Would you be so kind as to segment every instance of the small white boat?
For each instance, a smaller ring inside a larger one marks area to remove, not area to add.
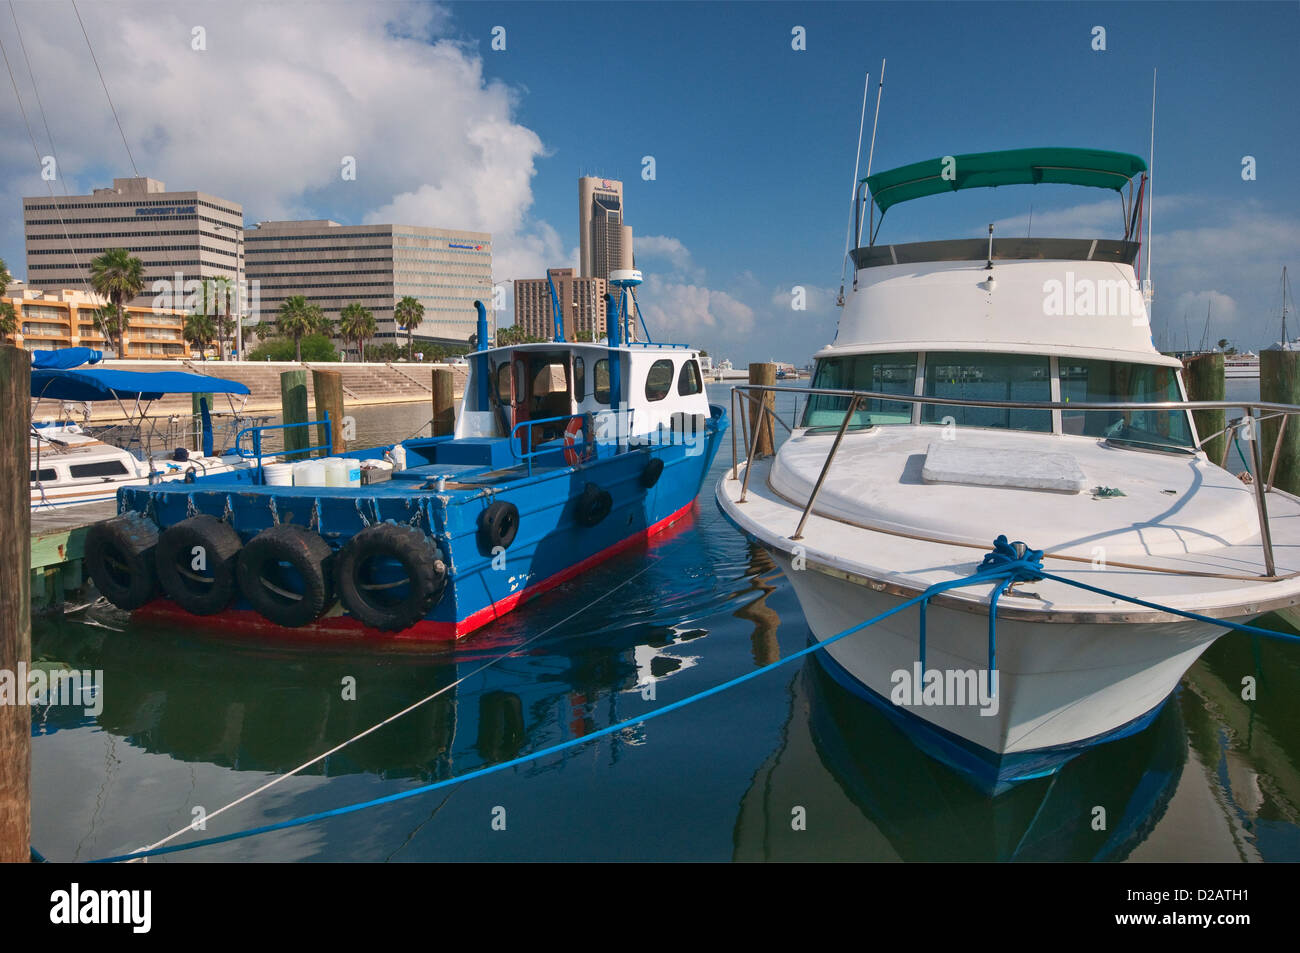
[[[210,415],[204,412],[200,438],[204,452],[178,448],[155,454],[145,447],[139,456],[87,433],[76,423],[62,419],[33,424],[29,442],[31,507],[34,511],[112,500],[120,487],[145,485],[174,480],[185,480],[254,466],[253,460],[232,450],[214,454]],[[98,400],[116,400],[137,433],[146,421],[149,404],[166,393],[248,394],[248,387],[238,382],[183,372],[138,372],[80,366],[99,361],[99,352],[78,348],[34,352],[30,395],[37,401],[32,420],[37,421],[42,400],[88,404]]]
[[[1257,479],[1250,487],[1208,459],[1188,410],[1179,361],[1156,352],[1135,270],[1146,164],[1135,155],[1072,149],[1043,149],[955,157],[956,179],[946,177],[942,158],[867,177],[873,220],[898,202],[962,188],[1047,181],[1128,190],[1126,235],[1116,240],[990,237],[854,248],[854,277],[833,344],[817,353],[814,387],[785,389],[810,395],[801,422],[773,457],[736,463],[716,486],[723,514],[770,551],[789,577],[816,640],[827,641],[938,584],[969,577],[1002,535],[1042,551],[1044,569],[1064,579],[1017,582],[1003,593],[989,582],[932,595],[924,616],[915,606],[832,643],[815,655],[839,682],[885,711],[926,750],[996,792],[1019,780],[1049,774],[1089,746],[1136,732],[1152,721],[1187,669],[1226,628],[1176,615],[1170,608],[1239,623],[1300,601],[1300,500]],[[1142,607],[1072,583],[1147,600]],[[1254,473],[1263,472],[1257,440]]]
[[[1247,352],[1225,356],[1224,364],[1225,379],[1245,379],[1258,378],[1260,374],[1260,360],[1257,354]]]
[[[237,455],[207,456],[201,453],[178,450],[169,455],[153,455],[142,461],[125,449],[105,443],[84,432],[78,424],[65,421],[50,425],[34,425],[29,444],[31,465],[30,490],[32,511],[113,500],[120,486],[140,486],[166,481],[189,479],[251,466],[249,461]]]

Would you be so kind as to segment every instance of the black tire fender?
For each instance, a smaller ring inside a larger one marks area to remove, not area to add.
[[[164,530],[155,549],[155,562],[159,584],[166,596],[190,613],[197,615],[212,615],[227,608],[237,593],[236,567],[242,544],[238,533],[229,525],[210,515],[196,515]],[[202,557],[202,568],[195,568],[195,562]]]
[[[431,538],[414,527],[385,522],[364,528],[347,542],[335,559],[335,585],[343,604],[352,615],[368,627],[385,631],[404,630],[424,618],[440,600],[445,591],[448,574],[442,553]],[[375,558],[391,560],[399,564],[406,575],[405,587],[399,590],[402,581],[383,583],[370,581],[368,567]]]
[[[515,539],[520,523],[518,509],[512,502],[498,500],[488,505],[481,513],[478,520],[480,544],[484,553],[489,554],[498,546],[508,549]]]
[[[157,592],[154,553],[159,537],[156,524],[137,513],[128,513],[93,525],[87,533],[84,558],[87,571],[96,588],[114,605],[123,610],[133,610],[150,601]]]
[[[643,488],[650,489],[656,485],[662,475],[664,468],[664,463],[662,459],[658,457],[654,457],[645,466],[640,476],[640,482]]]
[[[612,509],[613,500],[610,493],[593,483],[587,483],[577,501],[575,517],[580,524],[589,527],[594,527],[606,518]]]
[[[280,524],[262,531],[244,546],[238,557],[236,574],[241,594],[256,611],[275,624],[290,628],[300,627],[315,621],[334,601],[331,568],[333,554],[328,544],[316,533],[292,524]],[[281,563],[288,563],[302,581],[302,591],[298,593],[277,583]]]

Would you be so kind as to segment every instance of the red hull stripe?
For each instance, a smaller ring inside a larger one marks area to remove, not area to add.
[[[309,625],[294,629],[277,626],[253,610],[230,610],[211,616],[194,616],[170,600],[158,599],[134,611],[135,618],[148,621],[181,622],[188,626],[208,624],[226,630],[233,628],[253,632],[268,632],[279,636],[365,636],[369,641],[378,638],[395,640],[446,641],[458,639],[500,618],[521,604],[558,586],[606,560],[644,541],[670,527],[688,513],[695,504],[693,500],[673,514],[542,581],[510,595],[456,622],[423,620],[397,633],[381,633],[348,616],[326,616]]]

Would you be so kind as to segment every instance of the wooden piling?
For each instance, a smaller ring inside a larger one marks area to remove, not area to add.
[[[306,423],[310,420],[308,414],[308,404],[305,369],[284,371],[280,374],[282,407],[282,420],[283,424]],[[308,427],[292,427],[282,431],[285,454],[284,459],[288,461],[302,459],[308,454],[295,452],[311,445],[311,435]]]
[[[1273,460],[1282,418],[1276,417],[1264,422],[1261,428],[1265,472],[1274,471],[1273,486],[1291,493],[1300,492],[1300,420],[1292,419],[1283,432],[1280,449]],[[1260,397],[1261,401],[1300,405],[1300,351],[1264,350],[1260,352]]]
[[[435,368],[432,373],[433,377],[432,399],[433,411],[433,436],[453,435],[455,422],[454,387],[454,371],[449,368]]]
[[[758,427],[754,452],[754,459],[772,455],[774,451],[774,412],[775,395],[768,391],[764,396],[761,403],[755,395],[750,397],[750,408],[751,433],[758,424],[764,404],[769,412],[762,416],[762,425]],[[749,363],[748,383],[758,385],[774,385],[776,380],[776,363]]]
[[[1226,399],[1224,364],[1224,355],[1220,353],[1210,353],[1184,358],[1184,378],[1189,401],[1218,401]],[[1222,410],[1193,411],[1193,417],[1198,434],[1202,438],[1222,431],[1226,424],[1226,412]],[[1211,461],[1218,461],[1227,442],[1227,435],[1221,435],[1204,443],[1202,447]]]
[[[210,415],[214,407],[214,395],[210,393],[193,393],[192,401],[191,449],[198,451],[202,449],[202,426],[201,401],[206,400]]]
[[[330,448],[328,452],[322,451],[321,456],[342,454],[346,448],[343,436],[344,396],[341,371],[312,369],[316,414],[316,419],[323,421],[327,412],[331,421]],[[326,442],[325,427],[323,423],[318,426],[317,444],[322,445]]]
[[[29,477],[30,357],[26,351],[12,346],[0,346],[0,573],[0,862],[27,862],[30,858],[30,708],[26,705],[27,679],[19,679],[19,666],[26,670],[31,661],[30,624],[30,510]]]

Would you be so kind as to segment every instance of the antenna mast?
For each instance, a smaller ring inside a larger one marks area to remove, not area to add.
[[[886,59],[882,57],[882,64],[878,84],[877,100],[873,122],[872,138],[870,143],[867,176],[869,177],[871,173],[879,114],[882,93]],[[861,233],[862,217],[866,211],[866,202],[859,211],[858,228],[858,233]],[[855,184],[855,195],[859,185]],[[855,286],[856,284],[856,267],[855,269]]]
[[[1152,230],[1153,207],[1154,151],[1154,138],[1157,70],[1153,66],[1153,82],[1147,191],[1147,239],[1145,259],[1145,280],[1144,295],[1146,299],[1149,318],[1150,312],[1150,303],[1153,297],[1153,289],[1151,284]]]
[[[861,146],[865,121],[865,109],[867,101],[869,86],[869,70],[865,76],[863,100],[861,110],[859,134],[849,209],[849,218],[846,227],[846,238],[840,288],[836,303],[840,308],[845,304],[844,287],[851,241],[857,193]]]

